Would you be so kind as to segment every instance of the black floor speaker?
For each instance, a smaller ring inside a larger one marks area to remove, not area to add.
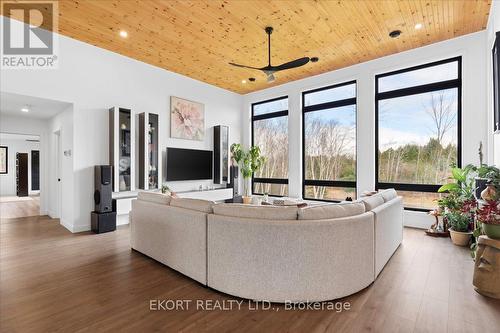
[[[95,204],[94,211],[101,213],[110,212],[112,211],[112,166],[106,165],[96,165],[94,169],[94,202]]]
[[[91,212],[91,230],[96,233],[103,233],[112,231],[116,230],[116,212],[107,212],[105,213]]]

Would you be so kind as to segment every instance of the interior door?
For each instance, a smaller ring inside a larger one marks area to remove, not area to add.
[[[56,197],[55,205],[53,213],[54,214],[53,218],[61,218],[62,198],[62,184],[61,177],[62,163],[61,159],[62,157],[61,146],[62,148],[61,139],[61,134],[60,129],[54,132],[54,165],[55,187],[55,199]]]
[[[16,171],[17,193],[17,197],[23,197],[28,196],[29,192],[28,185],[28,153],[16,153]]]
[[[39,162],[39,156],[40,152],[37,150],[32,150],[31,153],[31,190],[36,191],[40,190],[40,174],[39,169],[40,171]]]

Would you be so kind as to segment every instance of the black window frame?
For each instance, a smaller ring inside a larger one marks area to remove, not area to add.
[[[288,118],[289,114],[288,109],[268,113],[259,115],[254,115],[254,110],[255,106],[272,102],[280,100],[287,99],[288,101],[288,95],[257,102],[251,104],[251,145],[254,146],[254,122],[256,121],[287,116]],[[254,192],[254,183],[274,184],[278,184],[289,185],[289,179],[279,178],[256,178],[252,173],[251,186],[251,190],[252,194],[257,195],[263,195],[263,193]],[[276,195],[269,195],[275,197],[280,197],[282,196]],[[287,130],[287,136],[288,134],[288,128]]]
[[[304,200],[331,202],[341,202],[342,200],[319,199],[306,197],[306,186],[340,187],[355,188],[355,194],[357,197],[357,167],[358,163],[357,152],[357,128],[358,124],[357,93],[357,79],[344,82],[302,92],[302,196]],[[306,179],[306,168],[305,145],[306,136],[305,133],[305,113],[341,107],[355,105],[356,113],[356,127],[355,131],[356,143],[355,147],[356,153],[356,181],[325,180],[311,180]],[[338,100],[307,106],[305,104],[305,98],[307,94],[314,93],[320,91],[327,90],[349,85],[355,84],[355,97]]]
[[[396,183],[379,182],[379,101],[381,100],[402,97],[448,89],[457,89],[457,166],[461,168],[462,162],[462,57],[459,56],[451,58],[445,59],[402,69],[375,75],[375,173],[375,190],[393,188],[397,190],[430,193],[436,193],[442,185],[426,184]],[[379,93],[379,79],[385,77],[417,70],[453,62],[457,62],[458,69],[457,78],[449,80],[441,81],[420,85],[397,89]],[[428,211],[430,209],[413,207],[404,207],[405,210],[418,211]]]

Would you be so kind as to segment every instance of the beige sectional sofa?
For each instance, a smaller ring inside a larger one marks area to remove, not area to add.
[[[375,280],[402,240],[402,221],[403,207],[401,199],[394,190],[387,190],[351,203],[313,205],[305,208],[243,205],[239,204],[217,204],[202,200],[173,198],[159,194],[142,192],[132,204],[131,219],[131,247],[211,288],[243,298],[276,302],[295,301],[322,301],[335,299],[352,294],[368,286]]]

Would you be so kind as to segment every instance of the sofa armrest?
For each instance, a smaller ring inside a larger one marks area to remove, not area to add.
[[[372,210],[375,216],[375,273],[377,277],[401,243],[403,238],[403,202],[402,197],[397,197],[377,207]]]

